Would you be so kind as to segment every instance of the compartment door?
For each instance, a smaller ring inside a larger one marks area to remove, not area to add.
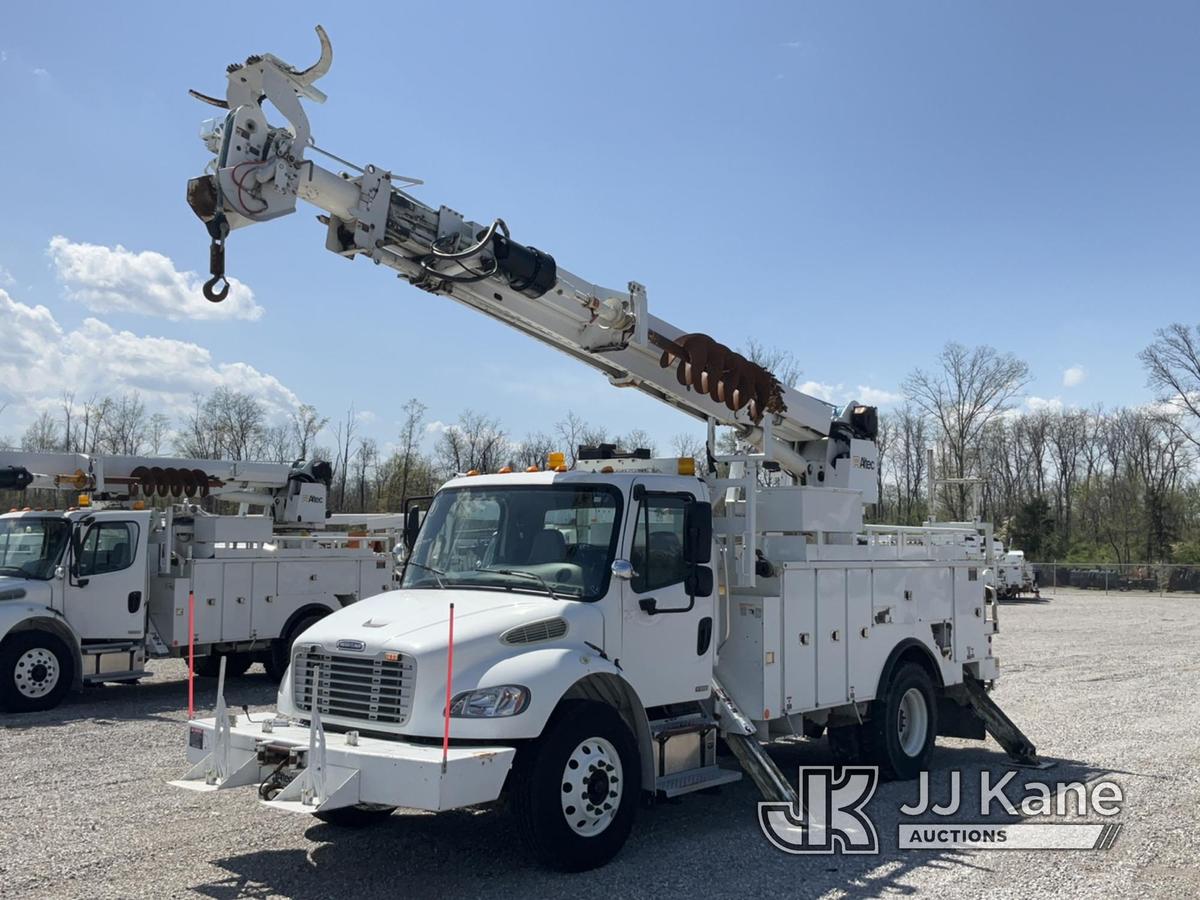
[[[786,712],[805,712],[817,707],[816,692],[816,572],[811,569],[785,569],[784,579],[783,618],[780,641],[784,658],[784,708]]]
[[[816,617],[817,675],[816,682],[818,707],[825,707],[843,704],[848,701],[847,680],[847,626],[846,571],[842,569],[823,569],[817,569],[816,584],[817,588]]]
[[[223,589],[221,626],[220,633],[222,641],[242,641],[249,640],[251,635],[251,605],[252,563],[246,562],[224,563],[222,581]]]

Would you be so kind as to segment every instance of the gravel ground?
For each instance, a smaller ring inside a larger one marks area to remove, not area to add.
[[[617,859],[602,870],[575,877],[544,872],[528,863],[512,839],[511,821],[500,808],[434,816],[402,813],[367,831],[349,831],[260,807],[249,790],[213,796],[175,790],[165,782],[182,774],[186,689],[182,664],[154,663],[154,676],[137,686],[110,686],[75,695],[54,712],[0,719],[0,895],[28,897],[123,897],[195,894],[211,897],[447,896],[505,894],[513,897],[741,894],[787,890],[815,896],[939,895],[943,897],[1108,896],[1200,896],[1200,833],[1193,818],[1200,803],[1200,662],[1200,599],[1128,594],[1103,596],[1062,590],[1047,601],[1002,606],[999,645],[1005,674],[995,697],[1057,767],[1041,774],[1022,769],[1007,794],[1019,800],[1023,781],[1115,780],[1125,789],[1124,830],[1109,851],[898,851],[898,807],[917,798],[915,784],[884,784],[869,807],[883,844],[879,856],[793,857],[770,848],[756,825],[756,793],[747,779],[711,795],[694,795],[641,811],[631,840]],[[978,821],[978,772],[1008,772],[997,745],[943,739],[934,765],[963,771],[964,807],[958,821]],[[274,694],[264,675],[251,675],[230,684],[229,703],[268,710]],[[789,774],[800,764],[829,762],[824,740],[780,748],[774,755]],[[933,778],[935,797],[946,797],[944,771]],[[213,690],[199,693],[201,709],[212,707]]]

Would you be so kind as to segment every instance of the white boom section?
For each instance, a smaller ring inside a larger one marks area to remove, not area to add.
[[[299,197],[327,212],[327,248],[344,256],[364,255],[426,290],[448,296],[555,347],[603,372],[616,386],[632,386],[698,418],[739,429],[741,437],[799,476],[804,462],[789,445],[830,436],[833,410],[828,403],[778,383],[765,371],[703,335],[691,335],[648,312],[644,287],[631,281],[625,291],[602,287],[558,267],[549,255],[509,239],[507,227],[500,219],[485,227],[444,206],[435,210],[394,186],[391,173],[369,165],[356,177],[328,172],[307,155],[316,148],[299,97],[324,102],[312,82],[327,71],[333,58],[328,39],[321,27],[322,60],[302,73],[271,55],[250,57],[245,64],[230,67],[225,101],[192,94],[229,111],[223,119],[208,122],[202,136],[216,156],[209,166],[213,174],[189,182],[188,200],[213,235],[213,277],[204,292],[216,302],[225,296],[223,242],[230,230],[292,213]],[[266,121],[264,99],[285,115],[289,126],[275,127]],[[677,371],[689,358],[708,374]],[[776,455],[770,436],[784,442]]]
[[[308,524],[325,522],[327,485],[321,468],[328,465],[319,462],[307,467],[263,462],[51,452],[0,451],[0,488],[17,489],[31,488],[83,492],[103,498],[161,497],[188,498],[215,496],[230,502],[266,508],[279,523]]]

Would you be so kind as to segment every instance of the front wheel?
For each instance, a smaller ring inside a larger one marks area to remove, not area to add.
[[[937,734],[936,688],[931,677],[924,667],[915,663],[906,663],[898,669],[880,697],[873,701],[869,719],[862,727],[860,734],[866,761],[879,766],[881,776],[886,780],[910,780],[929,767]]]
[[[583,871],[606,864],[621,849],[631,831],[641,790],[640,760],[634,737],[616,710],[600,702],[568,701],[559,709],[541,738],[520,751],[510,786],[510,796],[524,843],[542,865],[563,871]]]
[[[51,709],[60,703],[70,688],[74,676],[72,656],[64,643],[53,635],[38,630],[11,635],[0,647],[0,708],[10,712],[31,712]]]

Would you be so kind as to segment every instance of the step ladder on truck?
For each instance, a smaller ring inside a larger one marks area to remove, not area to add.
[[[360,598],[390,590],[395,566],[391,548],[400,523],[389,516],[329,516],[325,507],[331,467],[325,462],[287,464],[70,453],[0,451],[0,490],[47,492],[70,499],[70,509],[15,508],[0,517],[0,709],[16,713],[54,708],[73,687],[104,683],[132,683],[147,675],[147,659],[177,657],[192,658],[197,674],[213,676],[222,657],[232,675],[260,660],[277,680],[288,665],[290,641],[318,619]],[[236,515],[205,511],[206,497],[236,505]]]
[[[1035,764],[1034,748],[993,704],[986,690],[1000,674],[979,564],[963,541],[863,525],[863,505],[876,500],[876,410],[857,403],[838,409],[780,383],[772,374],[706,335],[686,332],[649,313],[645,288],[605,289],[560,268],[551,254],[515,242],[503,220],[483,227],[446,207],[434,209],[394,186],[391,174],[372,165],[344,178],[313,162],[310,129],[299,99],[325,100],[313,83],[331,64],[329,40],[321,28],[322,59],[303,71],[267,54],[230,67],[225,99],[196,95],[226,112],[204,130],[215,160],[187,191],[213,242],[209,300],[224,293],[224,246],[229,230],[294,212],[298,196],[322,209],[327,248],[344,257],[365,256],[432,294],[446,296],[561,350],[623,387],[637,389],[708,424],[706,464],[608,447],[582,448],[572,468],[560,452],[529,472],[466,473],[445,483],[405,542],[411,547],[400,589],[328,617],[300,636],[272,718],[244,723],[225,712],[188,723],[189,770],[177,785],[207,792],[252,785],[267,806],[344,822],[377,820],[399,807],[441,811],[508,798],[525,843],[543,864],[572,871],[601,865],[621,849],[642,797],[674,796],[736,780],[741,774],[717,763],[717,738],[722,738],[767,798],[796,802],[795,789],[763,749],[774,740],[826,733],[840,758],[870,761],[891,778],[911,778],[928,765],[937,734],[982,738],[989,729],[1016,759]],[[736,453],[717,452],[717,427],[736,431]],[[274,126],[264,116],[272,105],[288,123]]]

